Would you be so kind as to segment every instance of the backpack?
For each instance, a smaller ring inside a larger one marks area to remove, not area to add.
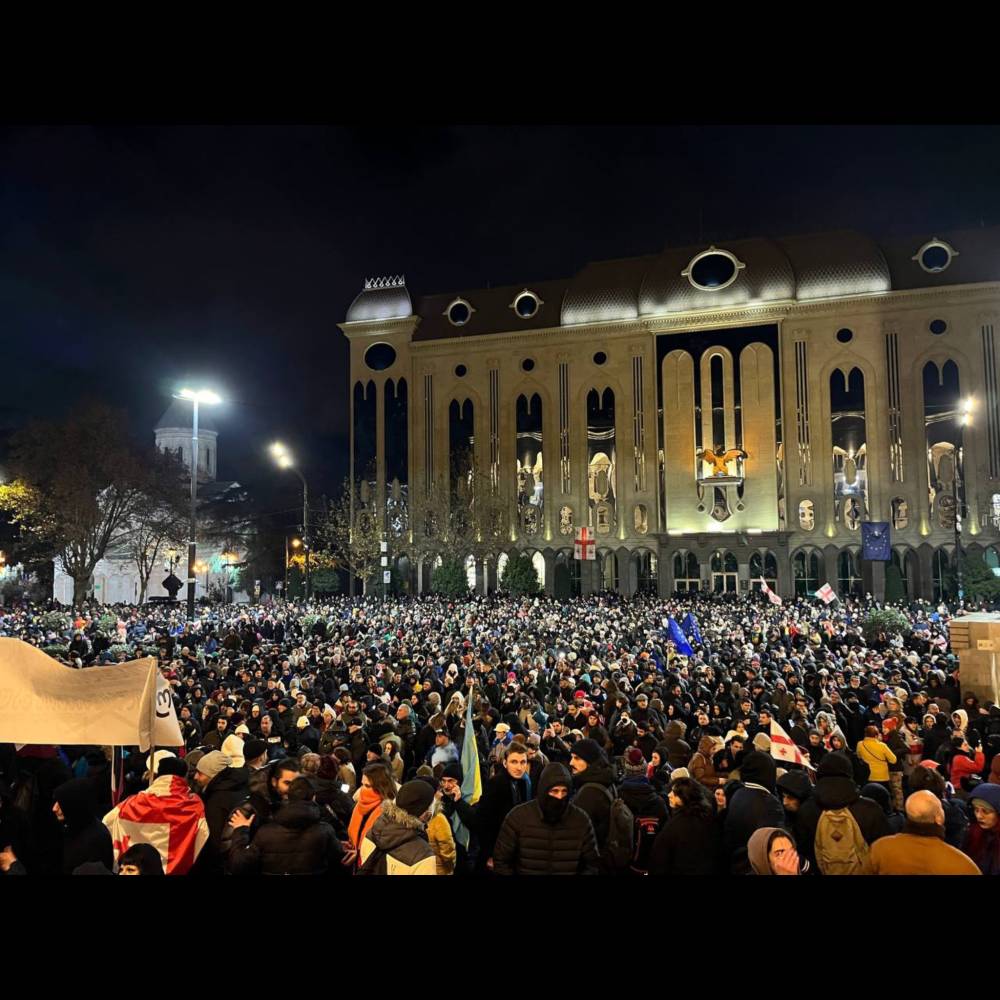
[[[589,782],[581,787],[598,787],[611,801],[608,835],[605,844],[598,846],[602,859],[606,858],[612,868],[618,871],[624,870],[633,858],[636,822],[634,815],[625,802],[608,787],[594,782]]]
[[[661,827],[660,816],[641,816],[635,818],[635,824],[633,854],[629,868],[631,873],[637,875],[648,875],[653,845]]]
[[[825,875],[849,875],[864,874],[870,872],[869,850],[856,820],[848,808],[822,811],[818,822],[815,839],[815,855],[820,871]]]

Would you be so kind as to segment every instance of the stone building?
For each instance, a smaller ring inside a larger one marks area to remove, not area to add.
[[[736,240],[587,265],[570,279],[446,293],[412,300],[402,277],[367,281],[340,327],[350,341],[353,475],[375,470],[365,506],[388,494],[416,498],[435,480],[447,480],[455,503],[456,454],[464,450],[505,503],[508,523],[496,551],[467,558],[469,577],[480,591],[492,589],[511,550],[529,551],[547,591],[561,595],[610,587],[631,595],[638,589],[747,591],[763,577],[781,595],[813,591],[827,581],[842,594],[889,591],[932,599],[942,596],[953,561],[956,506],[961,512],[962,547],[980,551],[1000,575],[1000,408],[996,329],[1000,315],[1000,229],[977,229],[878,242],[858,232]],[[891,524],[891,563],[861,559],[861,524],[867,520]],[[412,557],[404,540],[389,556],[414,592],[428,588],[429,559]],[[589,526],[598,541],[596,562],[573,560],[573,536],[579,526]]]

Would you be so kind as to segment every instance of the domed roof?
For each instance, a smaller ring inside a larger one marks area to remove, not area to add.
[[[561,313],[561,325],[571,325],[635,319],[639,316],[638,293],[641,282],[652,257],[637,257],[587,264],[571,282],[564,297]]]
[[[375,321],[409,317],[412,313],[412,306],[403,275],[389,278],[379,278],[366,280],[364,289],[353,301],[347,312],[347,322],[366,321]]]
[[[192,405],[188,400],[173,399],[170,405],[155,426],[154,431],[159,431],[169,429],[184,429],[190,431],[192,424]],[[199,431],[218,433],[218,427],[212,414],[212,407],[199,406]]]
[[[800,301],[890,291],[892,287],[890,271],[883,252],[871,238],[854,230],[781,239],[777,241],[792,263],[796,277],[796,299]]]
[[[694,310],[733,306],[747,303],[793,299],[795,295],[795,275],[787,256],[775,242],[765,239],[747,239],[721,242],[716,246],[702,246],[667,250],[655,259],[644,280],[639,295],[639,310],[641,315],[659,315]],[[709,255],[714,249],[734,258],[743,266],[729,285],[715,290],[704,290],[694,286],[684,273],[695,258],[702,254]]]

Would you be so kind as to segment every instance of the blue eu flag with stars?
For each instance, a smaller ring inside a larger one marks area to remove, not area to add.
[[[889,561],[891,557],[890,526],[888,522],[863,522],[861,526],[862,530],[862,558],[871,561]]]

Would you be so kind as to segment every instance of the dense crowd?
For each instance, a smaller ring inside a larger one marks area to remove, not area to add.
[[[949,609],[917,604],[904,609],[911,629],[905,635],[864,634],[869,602],[794,601],[778,607],[758,597],[686,595],[665,599],[602,594],[567,601],[509,598],[339,599],[309,606],[284,603],[204,608],[190,625],[180,608],[115,606],[61,613],[31,605],[0,610],[0,635],[24,639],[80,670],[154,654],[173,691],[185,745],[145,754],[134,748],[0,745],[0,871],[6,874],[568,874],[641,875],[1000,874],[1000,707],[961,693],[957,658],[947,648]]]

